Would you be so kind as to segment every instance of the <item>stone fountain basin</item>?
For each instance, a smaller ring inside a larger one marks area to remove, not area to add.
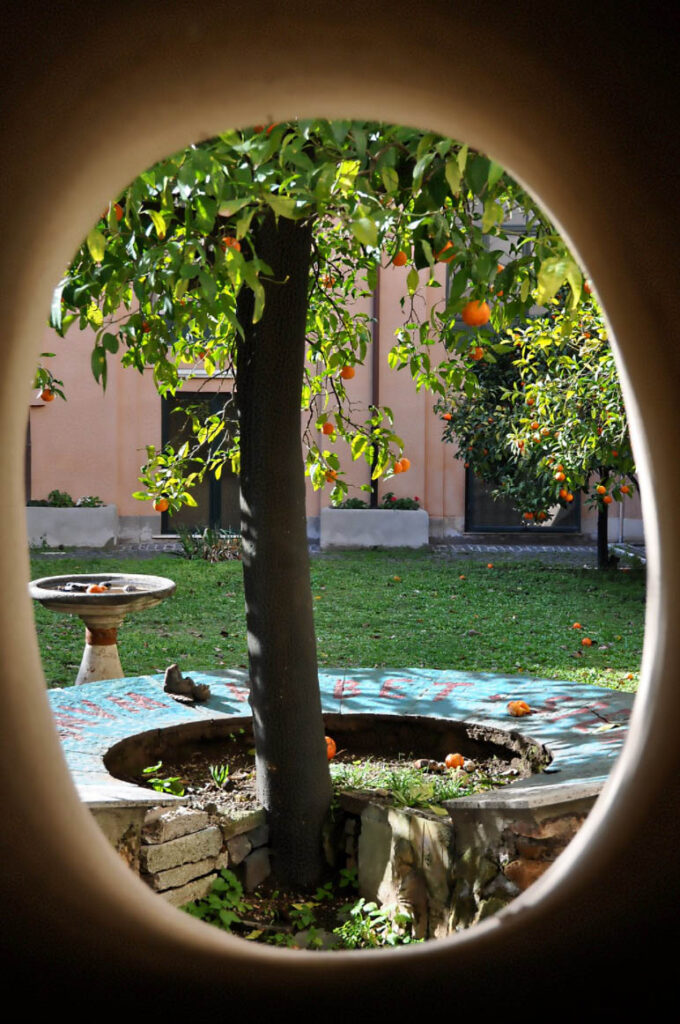
[[[29,583],[29,592],[31,597],[53,611],[74,614],[88,619],[99,611],[106,615],[111,613],[137,611],[152,607],[174,593],[176,586],[175,582],[167,578],[143,574],[115,573],[75,574],[40,578]],[[62,589],[68,583],[85,584],[110,584],[111,592],[89,594],[76,591],[70,592]],[[124,593],[125,586],[133,586],[139,589]]]

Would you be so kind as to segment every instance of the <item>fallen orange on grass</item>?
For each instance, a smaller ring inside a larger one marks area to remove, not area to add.
[[[464,757],[459,753],[450,753],[446,755],[444,762],[447,768],[455,768],[462,767],[464,763]]]
[[[592,646],[593,640],[588,637],[584,637],[581,642],[582,646],[588,647]]]
[[[334,757],[337,751],[337,747],[335,741],[331,737],[327,736],[325,738],[327,754],[327,757],[329,761]]]
[[[522,717],[532,713],[532,709],[526,701],[520,700],[515,700],[508,703],[507,707],[510,714],[515,717]]]

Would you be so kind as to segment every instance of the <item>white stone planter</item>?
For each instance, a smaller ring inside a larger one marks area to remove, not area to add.
[[[397,547],[421,548],[429,544],[429,517],[426,510],[340,509],[325,508],[321,510],[320,525],[320,549],[339,548]]]
[[[41,506],[26,506],[27,530],[30,544],[38,546],[44,542],[48,547],[57,547],[61,545],[65,547],[106,547],[115,544],[118,538],[118,516],[116,504],[92,508],[60,508]]]

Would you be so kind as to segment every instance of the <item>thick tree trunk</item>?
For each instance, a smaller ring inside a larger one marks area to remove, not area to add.
[[[610,560],[608,542],[608,506],[599,501],[598,506],[597,531],[597,560],[598,568],[607,568],[610,564]]]
[[[272,269],[273,281],[267,282],[264,315],[257,324],[252,324],[253,292],[243,287],[238,300],[238,317],[246,335],[237,353],[237,396],[241,442],[241,521],[243,541],[243,564],[250,671],[250,700],[253,716],[259,798],[268,812],[274,874],[281,883],[307,887],[317,884],[323,867],[322,828],[330,806],[331,792],[320,700],[306,528],[304,468],[301,443],[300,406],[305,345],[307,294],[311,248],[311,224],[268,217],[258,229],[255,241],[257,253]]]

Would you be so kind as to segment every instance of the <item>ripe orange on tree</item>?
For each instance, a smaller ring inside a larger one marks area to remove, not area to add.
[[[435,256],[436,260],[440,262],[449,263],[453,261],[456,257],[456,253],[453,249],[453,243],[449,240]],[[444,255],[448,253],[450,255]]]
[[[569,493],[567,489],[563,488],[561,488],[559,492],[559,497],[566,501],[567,498]]]
[[[628,485],[622,485],[620,489],[621,493],[626,494],[630,493],[630,489]]]
[[[470,326],[481,326],[485,324],[489,321],[491,313],[490,308],[486,302],[474,300],[470,300],[463,308],[461,315],[463,322]]]
[[[401,461],[396,461],[393,465],[393,473],[396,474],[401,473],[403,470],[401,463]]]
[[[161,513],[165,511],[169,508],[169,502],[165,497],[161,496],[153,502],[153,507],[155,511]]]
[[[554,474],[554,479],[560,482],[565,480],[565,476],[564,472],[560,471],[559,471]]]
[[[342,368],[340,372],[340,376],[343,380],[347,380],[352,379],[355,375],[355,371],[354,367],[350,365],[347,365]]]
[[[606,494],[606,488],[605,486],[600,484],[596,488],[596,492],[601,495]]]
[[[533,520],[534,518],[534,513],[532,512],[526,512],[523,514],[523,518],[527,520]]]
[[[446,413],[442,415],[442,419],[449,421],[453,418],[451,413]]]
[[[602,499],[603,503],[607,504],[607,505],[613,502],[613,497],[610,495],[605,495]]]
[[[401,472],[405,472],[409,470],[411,464],[409,458],[404,457],[400,460],[401,466]]]
[[[565,500],[568,502],[572,502],[574,499],[574,495],[570,491],[567,495]]]
[[[50,388],[46,387],[39,393],[39,397],[45,402],[50,402],[54,400],[54,394]]]
[[[480,361],[484,356],[484,350],[481,346],[477,346],[472,350],[471,354],[471,358],[475,361]]]
[[[322,425],[322,430],[323,434],[328,435],[332,434],[335,428],[332,423],[327,421]]]
[[[233,248],[235,251],[240,252],[241,248],[240,242],[233,236],[224,236],[221,241],[221,246],[225,253],[228,248]]]
[[[408,262],[408,257],[406,252],[400,249],[395,255],[393,259],[393,264],[398,267],[404,266]]]
[[[327,482],[336,482],[338,475],[337,471],[332,469],[328,469],[325,474],[325,478]]]

